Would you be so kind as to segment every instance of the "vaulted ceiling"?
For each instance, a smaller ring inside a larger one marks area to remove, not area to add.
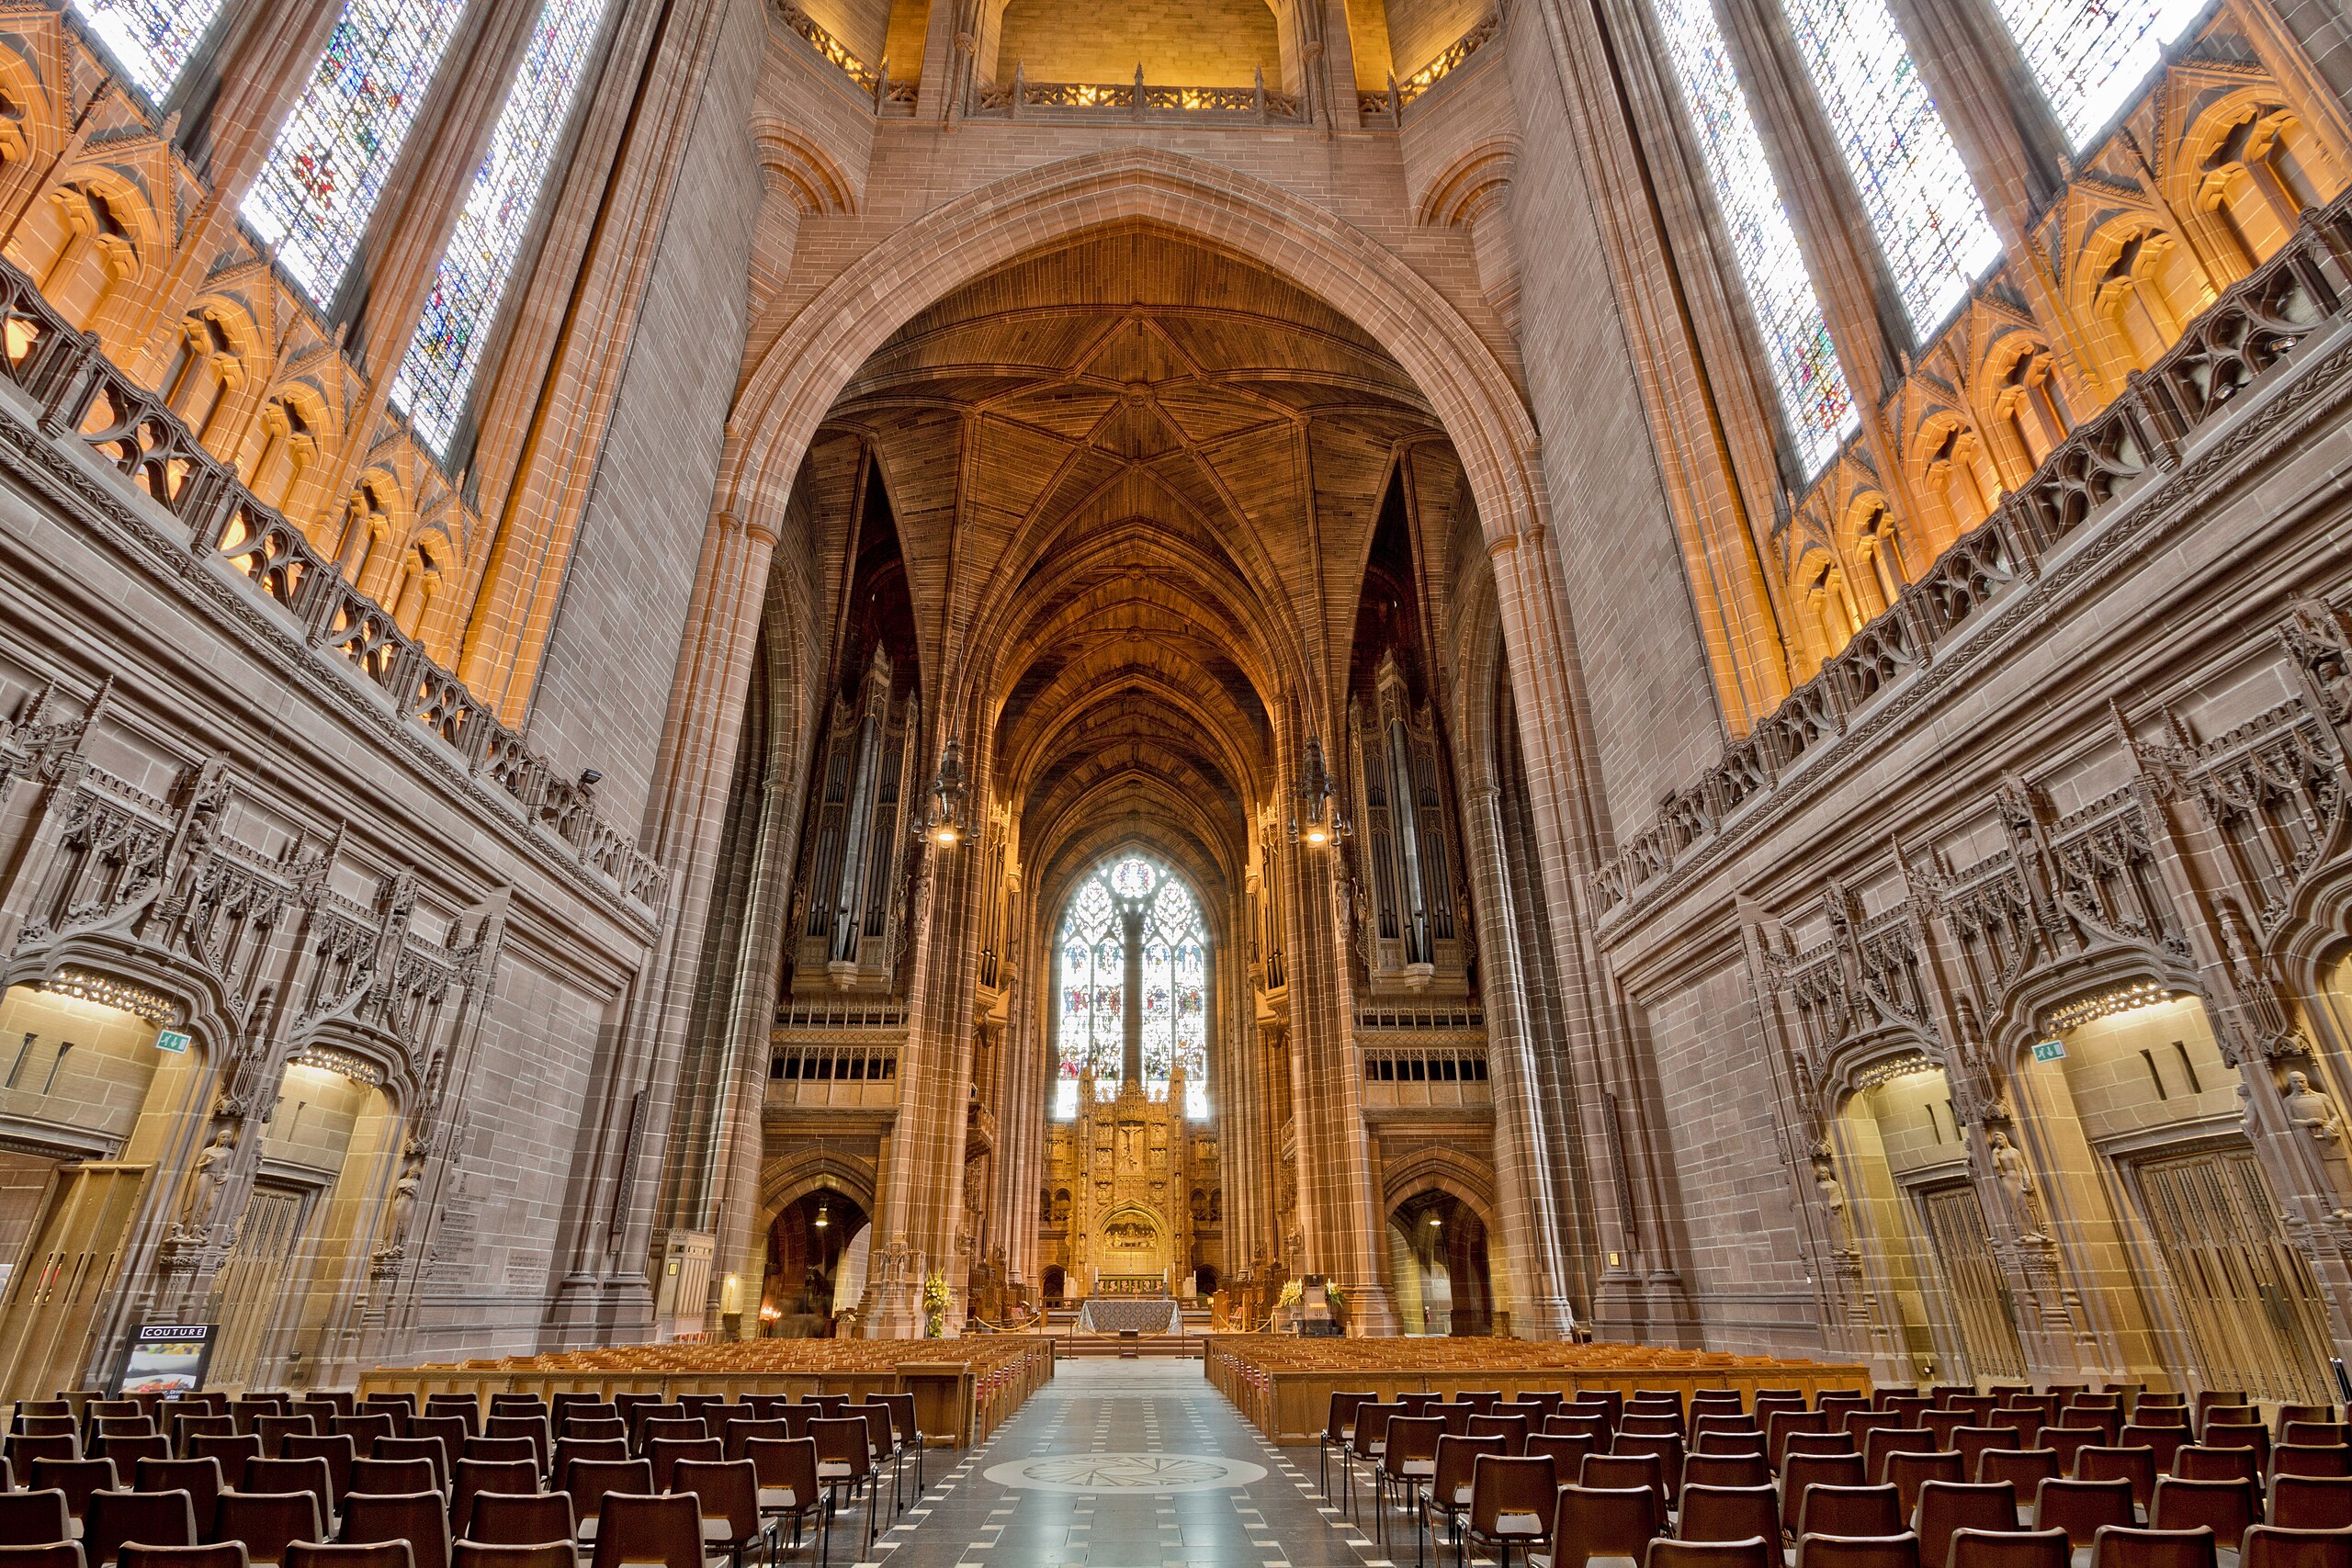
[[[1443,446],[1427,403],[1393,359],[1348,319],[1258,267],[1153,229],[1116,231],[1001,268],[907,323],[854,378],[828,420],[826,437],[867,444],[876,455],[903,539],[928,680],[960,649],[963,679],[987,694],[994,712],[992,797],[1018,813],[1025,859],[1045,895],[1123,837],[1148,839],[1205,883],[1238,886],[1252,807],[1275,796],[1278,716],[1342,671],[1371,531],[1398,450]],[[1434,484],[1422,499],[1425,532],[1446,537],[1458,487]]]

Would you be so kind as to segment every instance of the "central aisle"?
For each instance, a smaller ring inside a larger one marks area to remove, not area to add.
[[[931,1485],[862,1560],[863,1519],[849,1512],[837,1521],[831,1558],[836,1564],[864,1561],[898,1568],[1033,1568],[1045,1564],[1125,1568],[1384,1568],[1392,1551],[1408,1565],[1414,1559],[1410,1526],[1399,1518],[1385,1547],[1372,1534],[1369,1497],[1358,1498],[1361,1530],[1317,1493],[1314,1450],[1273,1450],[1210,1384],[1199,1360],[1067,1360],[1017,1416],[975,1453],[927,1455]]]

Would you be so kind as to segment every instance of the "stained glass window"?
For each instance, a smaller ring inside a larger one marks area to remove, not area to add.
[[[129,80],[152,100],[161,100],[175,83],[187,60],[219,12],[222,0],[74,0],[73,9],[112,56]]]
[[[431,448],[446,457],[487,337],[561,138],[582,68],[608,6],[608,0],[545,0],[529,46],[434,279],[414,336],[390,391],[394,405],[409,413],[413,428]]]
[[[2170,45],[2209,7],[2211,0],[1995,0],[1999,12],[2075,150],[2083,149],[2136,96]]]
[[[1807,478],[1826,465],[1858,423],[1853,401],[1757,129],[1710,0],[1651,0],[1684,104],[1698,134],[1697,139],[1764,342],[1770,370]]]
[[[240,212],[259,240],[275,247],[279,263],[318,306],[325,307],[342,280],[455,28],[465,0],[349,0]]]
[[[1195,1119],[1207,1116],[1207,937],[1195,897],[1181,879],[1155,862],[1132,854],[1100,867],[1078,886],[1067,906],[1057,944],[1060,1017],[1057,1034],[1058,1068],[1053,1115],[1063,1121],[1077,1115],[1080,1076],[1091,1069],[1099,1098],[1114,1097],[1123,1079],[1127,942],[1132,933],[1140,953],[1140,1033],[1144,1091],[1152,1100],[1165,1100],[1180,1064],[1185,1079],[1185,1114]]]
[[[1884,0],[1783,0],[1795,41],[1835,133],[1916,332],[1923,338],[1966,299],[1976,278],[2000,257],[2001,246],[1966,169]]]

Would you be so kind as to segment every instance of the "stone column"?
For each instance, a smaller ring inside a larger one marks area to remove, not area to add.
[[[1347,1292],[1350,1333],[1385,1337],[1398,1332],[1385,1281],[1383,1215],[1372,1179],[1371,1153],[1363,1111],[1363,1069],[1352,1027],[1352,1002],[1341,906],[1348,895],[1335,850],[1300,847],[1284,855],[1283,869],[1288,884],[1289,950],[1296,958],[1290,973],[1295,1115],[1299,1153],[1299,1224],[1305,1236],[1305,1268],[1335,1280]]]
[[[1548,1339],[1571,1337],[1576,1323],[1566,1287],[1566,1267],[1552,1217],[1561,1209],[1544,1152],[1558,1130],[1546,1127],[1536,1097],[1537,1069],[1526,1021],[1527,1000],[1515,923],[1510,919],[1509,877],[1502,860],[1498,785],[1483,777],[1464,792],[1463,807],[1466,858],[1483,944],[1481,984],[1486,1010],[1498,1217],[1516,1294],[1513,1331],[1516,1337]]]

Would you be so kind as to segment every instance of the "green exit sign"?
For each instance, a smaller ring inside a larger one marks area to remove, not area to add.
[[[2063,1042],[2053,1038],[2036,1043],[2033,1047],[2033,1057],[2039,1063],[2063,1059],[2066,1055]]]
[[[159,1032],[155,1042],[157,1050],[185,1055],[190,1045],[190,1036],[185,1032],[174,1030],[164,1030]]]

